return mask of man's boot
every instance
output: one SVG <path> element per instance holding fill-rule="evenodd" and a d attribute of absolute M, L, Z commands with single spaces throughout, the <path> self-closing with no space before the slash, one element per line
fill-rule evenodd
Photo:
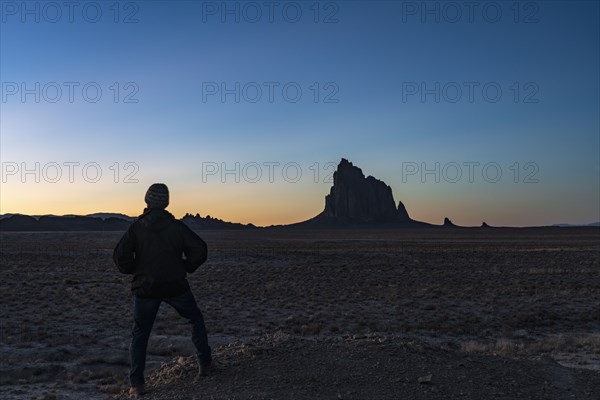
<path fill-rule="evenodd" d="M 146 394 L 145 388 L 143 384 L 139 385 L 135 385 L 130 387 L 129 391 L 129 395 L 134 398 L 138 398 Z"/>
<path fill-rule="evenodd" d="M 210 375 L 212 365 L 211 363 L 205 364 L 207 363 L 200 363 L 199 361 L 198 366 L 198 373 L 194 380 L 196 382 L 200 381 L 201 379 L 205 378 Z"/>
<path fill-rule="evenodd" d="M 198 375 L 203 377 L 208 376 L 210 375 L 211 369 L 211 365 L 210 363 L 208 364 L 199 364 L 199 370 Z"/>

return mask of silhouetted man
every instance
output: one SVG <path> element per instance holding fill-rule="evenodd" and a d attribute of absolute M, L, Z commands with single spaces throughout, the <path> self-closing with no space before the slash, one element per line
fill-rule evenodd
<path fill-rule="evenodd" d="M 147 207 L 137 220 L 132 223 L 115 248 L 113 255 L 114 262 L 122 273 L 133 274 L 131 289 L 134 295 L 134 325 L 130 350 L 130 394 L 137 396 L 144 394 L 144 374 L 147 345 L 154 321 L 161 302 L 165 302 L 172 306 L 181 316 L 189 320 L 192 327 L 192 340 L 196 348 L 199 365 L 199 376 L 208 375 L 212 358 L 202 314 L 191 291 L 186 276 L 196 270 L 207 258 L 207 247 L 205 242 L 188 227 L 164 209 L 169 205 L 169 192 L 167 186 L 161 183 L 156 183 L 150 186 L 145 196 Z"/>

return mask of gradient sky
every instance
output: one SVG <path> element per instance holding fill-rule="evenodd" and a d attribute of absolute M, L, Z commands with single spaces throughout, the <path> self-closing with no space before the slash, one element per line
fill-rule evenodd
<path fill-rule="evenodd" d="M 165 182 L 171 189 L 170 211 L 179 217 L 188 212 L 259 225 L 298 222 L 320 213 L 331 183 L 327 178 L 342 156 L 391 186 L 396 201 L 402 200 L 413 218 L 439 224 L 446 215 L 461 226 L 482 224 L 519 226 L 561 223 L 588 223 L 600 220 L 599 3 L 595 1 L 475 2 L 471 10 L 463 3 L 382 1 L 278 2 L 271 19 L 268 2 L 225 2 L 231 13 L 222 15 L 222 2 L 181 1 L 81 2 L 71 11 L 61 2 L 25 2 L 1 1 L 0 50 L 0 80 L 3 86 L 0 107 L 0 154 L 3 178 L 0 194 L 0 213 L 53 214 L 115 212 L 137 215 L 142 211 L 144 192 L 152 182 Z M 207 89 L 235 88 L 240 83 L 240 102 L 232 95 L 208 94 Z M 239 162 L 239 183 L 234 172 L 221 177 L 222 167 L 233 171 Z M 434 173 L 421 175 L 423 167 L 433 171 L 439 162 L 439 182 Z M 39 183 L 34 173 L 23 174 L 23 167 L 34 171 L 39 162 Z M 97 102 L 91 102 L 97 86 L 103 91 Z M 77 163 L 70 183 L 68 162 Z M 278 163 L 269 182 L 269 162 Z M 262 95 L 255 103 L 256 86 L 262 87 Z M 292 103 L 297 86 L 303 97 Z M 268 84 L 274 86 L 273 102 L 269 98 Z M 472 163 L 474 175 L 471 182 L 467 163 Z M 124 181 L 130 171 L 137 183 Z M 261 167 L 261 179 L 256 179 L 256 164 Z M 72 103 L 67 85 L 74 87 Z M 81 90 L 88 84 L 87 101 Z M 97 166 L 103 175 L 94 180 Z M 493 102 L 498 87 L 502 96 Z M 298 167 L 303 176 L 294 180 Z M 258 9 L 263 15 L 253 23 Z M 498 167 L 503 175 L 494 180 Z M 456 165 L 463 174 L 456 178 Z M 469 85 L 475 89 L 470 100 Z"/>

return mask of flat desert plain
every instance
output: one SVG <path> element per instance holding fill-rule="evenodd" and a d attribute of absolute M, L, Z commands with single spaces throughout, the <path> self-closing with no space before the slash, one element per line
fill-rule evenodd
<path fill-rule="evenodd" d="M 600 399 L 600 228 L 451 229 L 289 230 L 266 229 L 198 232 L 209 245 L 209 260 L 188 278 L 204 315 L 215 360 L 213 375 L 196 381 L 189 327 L 166 303 L 161 306 L 148 350 L 147 399 Z M 112 262 L 112 251 L 122 232 L 4 232 L 0 234 L 1 272 L 0 399 L 126 399 L 128 351 L 132 321 L 132 299 L 129 289 L 130 276 L 120 274 Z"/>

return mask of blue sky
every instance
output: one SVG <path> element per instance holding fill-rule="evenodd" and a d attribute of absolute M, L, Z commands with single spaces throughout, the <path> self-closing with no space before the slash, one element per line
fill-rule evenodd
<path fill-rule="evenodd" d="M 68 10 L 58 2 L 62 16 L 44 2 L 26 2 L 30 13 L 24 12 L 22 2 L 1 2 L 0 76 L 2 83 L 0 156 L 4 165 L 0 212 L 59 213 L 109 211 L 136 214 L 143 208 L 143 194 L 150 183 L 162 180 L 170 186 L 173 198 L 171 209 L 177 216 L 191 212 L 261 225 L 299 221 L 320 212 L 331 183 L 323 179 L 343 156 L 392 187 L 396 201 L 402 200 L 413 217 L 438 224 L 447 216 L 458 224 L 533 225 L 563 222 L 586 223 L 600 220 L 599 63 L 599 6 L 597 1 L 475 2 L 471 11 L 463 3 L 382 1 L 279 2 L 270 23 L 266 2 L 225 2 L 227 7 L 240 13 L 221 15 L 222 2 L 141 1 L 137 2 L 80 2 L 69 22 Z M 67 180 L 65 162 L 98 163 L 103 177 L 93 184 L 75 172 L 73 183 Z M 53 183 L 42 172 L 38 183 L 34 174 L 22 175 L 23 166 L 33 170 L 37 161 L 41 169 L 53 162 L 62 167 L 62 178 Z M 208 164 L 234 169 L 239 161 L 240 183 L 233 174 L 203 176 Z M 251 183 L 241 170 L 255 162 L 262 167 L 262 179 Z M 286 163 L 301 168 L 302 178 L 294 182 L 281 172 Z M 239 103 L 234 95 L 206 94 L 207 88 L 234 88 L 239 83 Z M 87 84 L 92 98 L 98 86 L 103 94 L 95 104 L 86 100 L 81 89 Z M 482 174 L 485 164 L 502 172 L 498 181 Z M 268 162 L 278 162 L 273 182 L 267 180 Z M 421 167 L 433 169 L 439 163 L 438 183 L 434 174 L 420 176 Z M 478 163 L 471 183 L 465 163 Z M 138 183 L 123 183 L 124 175 L 133 171 Z M 453 182 L 455 164 L 461 166 L 462 178 Z M 70 103 L 66 83 L 73 82 L 74 98 Z M 408 164 L 420 166 L 416 174 L 406 175 Z M 58 102 L 49 102 L 57 97 L 54 84 L 63 88 Z M 21 97 L 23 84 L 35 93 Z M 292 103 L 297 88 L 302 89 L 302 98 Z M 251 23 L 257 9 L 263 14 L 261 20 Z M 272 102 L 268 99 L 268 86 L 275 88 Z M 123 169 L 126 162 L 134 162 L 137 169 Z M 422 98 L 421 88 L 434 90 Z M 12 175 L 6 172 L 16 165 L 20 169 Z M 123 23 L 128 15 L 138 22 Z M 315 24 L 315 3 L 320 13 Z M 113 175 L 118 162 L 119 177 Z"/>

